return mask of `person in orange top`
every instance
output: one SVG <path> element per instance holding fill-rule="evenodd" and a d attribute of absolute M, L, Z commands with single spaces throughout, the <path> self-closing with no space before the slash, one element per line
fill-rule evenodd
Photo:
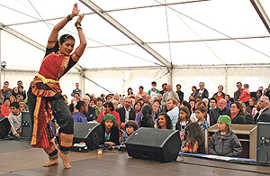
<path fill-rule="evenodd" d="M 9 98 L 5 98 L 3 103 L 1 107 L 1 113 L 0 117 L 8 117 L 10 113 L 10 102 Z"/>
<path fill-rule="evenodd" d="M 139 86 L 139 92 L 137 94 L 138 97 L 143 98 L 141 97 L 148 95 L 146 94 L 148 93 L 143 91 L 144 87 L 143 86 Z"/>
<path fill-rule="evenodd" d="M 79 14 L 78 4 L 74 4 L 72 13 L 55 25 L 49 37 L 46 50 L 46 53 L 39 70 L 34 79 L 31 83 L 28 92 L 28 100 L 29 112 L 31 113 L 33 120 L 33 131 L 32 135 L 31 146 L 44 149 L 44 150 L 49 156 L 50 161 L 42 166 L 47 167 L 58 164 L 58 154 L 62 158 L 64 167 L 67 168 L 71 168 L 71 166 L 68 157 L 68 151 L 71 149 L 74 135 L 74 123 L 71 112 L 69 110 L 61 93 L 62 93 L 59 82 L 60 78 L 66 74 L 79 60 L 85 50 L 87 43 L 81 26 L 81 22 L 84 16 Z M 73 53 L 75 42 L 75 38 L 69 34 L 65 34 L 60 37 L 59 41 L 57 40 L 59 32 L 72 18 L 79 15 L 75 24 L 78 33 L 80 44 Z M 48 124 L 53 121 L 54 117 L 57 123 L 60 127 L 59 132 L 59 151 L 56 147 L 53 134 L 55 134 Z"/>

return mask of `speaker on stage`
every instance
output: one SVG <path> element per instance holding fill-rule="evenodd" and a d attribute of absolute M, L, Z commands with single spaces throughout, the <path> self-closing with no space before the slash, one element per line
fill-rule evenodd
<path fill-rule="evenodd" d="M 32 120 L 30 112 L 22 112 L 22 120 L 21 124 L 22 130 L 21 136 L 27 140 L 31 140 L 32 134 Z"/>
<path fill-rule="evenodd" d="M 269 131 L 270 127 L 270 123 L 266 122 L 258 122 L 257 129 L 257 159 L 256 157 L 257 162 L 266 163 L 270 164 L 270 135 Z"/>
<path fill-rule="evenodd" d="M 8 120 L 8 118 L 3 117 L 5 118 L 0 118 L 0 139 L 2 139 L 8 136 L 9 131 L 10 133 L 11 126 Z"/>
<path fill-rule="evenodd" d="M 74 123 L 74 134 L 73 143 L 76 143 L 85 142 L 87 146 L 88 150 L 93 150 L 98 148 L 98 144 L 99 145 L 103 143 L 103 139 L 101 135 L 102 134 L 102 130 L 101 126 L 97 123 L 83 123 L 77 122 L 79 123 Z"/>
<path fill-rule="evenodd" d="M 181 142 L 179 132 L 178 130 L 170 130 L 150 128 L 139 128 L 138 130 L 134 132 L 131 136 L 129 136 L 125 144 L 126 144 L 127 151 L 129 156 L 140 159 L 147 159 L 159 161 L 163 162 L 174 161 L 176 160 L 179 152 L 181 148 Z"/>

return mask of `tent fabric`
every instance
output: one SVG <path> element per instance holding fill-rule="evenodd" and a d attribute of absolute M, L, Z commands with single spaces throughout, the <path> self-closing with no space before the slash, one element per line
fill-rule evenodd
<path fill-rule="evenodd" d="M 267 46 L 270 41 L 268 32 L 249 0 L 232 0 L 206 1 L 180 4 L 188 1 L 164 0 L 116 0 L 112 1 L 102 0 L 94 0 L 92 1 L 110 14 L 115 19 L 149 45 L 166 59 L 176 65 L 211 64 L 217 65 L 222 64 L 269 63 L 270 50 Z M 120 32 L 114 28 L 80 2 L 78 2 L 79 7 L 83 13 L 91 13 L 86 15 L 83 22 L 83 26 L 87 39 L 88 47 L 79 64 L 86 68 L 107 67 L 118 66 L 122 67 L 131 66 L 153 66 L 161 64 L 149 54 L 135 44 Z M 6 25 L 45 46 L 52 27 L 60 20 L 49 20 L 45 22 L 36 22 L 42 19 L 54 19 L 60 17 L 64 17 L 71 12 L 72 6 L 76 1 L 70 0 L 47 1 L 29 0 L 11 0 L 0 2 L 0 22 Z M 16 61 L 20 54 L 34 62 L 28 68 L 34 69 L 38 69 L 38 64 L 41 59 L 43 54 L 35 48 L 31 49 L 26 49 L 20 46 L 14 46 L 20 44 L 17 39 L 3 32 L 1 42 L 2 47 L 1 52 L 2 58 L 6 59 L 8 64 L 13 67 L 20 67 L 21 63 Z M 226 40 L 201 42 L 197 40 L 214 39 L 224 39 L 242 37 L 253 37 L 255 36 L 265 36 L 265 38 L 257 38 L 238 40 Z M 70 33 L 74 35 L 78 41 L 76 30 L 73 25 L 74 20 L 65 27 L 61 34 Z M 266 12 L 270 11 L 270 2 L 266 0 L 260 0 Z M 164 4 L 164 3 L 173 4 L 166 7 L 157 5 Z M 18 52 L 10 52 L 14 47 Z"/>
<path fill-rule="evenodd" d="M 181 83 L 187 97 L 192 85 L 196 85 L 203 80 L 211 94 L 215 92 L 218 84 L 223 84 L 226 93 L 232 94 L 235 89 L 235 83 L 240 80 L 244 83 L 250 83 L 250 91 L 256 91 L 259 86 L 267 86 L 270 81 L 267 76 L 269 71 L 270 50 L 269 46 L 270 40 L 270 35 L 256 11 L 249 0 L 198 0 L 192 4 L 190 0 L 91 0 L 95 3 L 126 28 L 146 43 L 173 65 L 172 80 L 174 84 Z M 143 85 L 147 91 L 150 87 L 151 81 L 156 80 L 160 89 L 162 83 L 170 81 L 168 69 L 161 66 L 162 64 L 124 35 L 105 21 L 79 1 L 69 0 L 49 0 L 45 1 L 33 0 L 9 0 L 0 2 L 0 23 L 22 34 L 40 44 L 46 46 L 49 35 L 54 25 L 71 12 L 73 4 L 77 2 L 81 12 L 86 14 L 82 24 L 87 40 L 87 49 L 78 64 L 84 68 L 84 75 L 93 81 L 85 81 L 76 68 L 73 68 L 63 80 L 63 92 L 67 94 L 72 91 L 75 82 L 80 82 L 85 92 L 98 94 L 107 92 L 96 84 L 107 88 L 112 92 L 126 93 L 126 88 L 131 87 L 136 91 L 139 85 Z M 44 56 L 43 51 L 17 38 L 4 30 L 0 30 L 0 55 L 1 61 L 7 61 L 7 71 L 2 71 L 1 80 L 10 80 L 11 86 L 15 86 L 19 75 L 28 88 L 35 71 L 37 71 Z M 77 47 L 79 41 L 76 29 L 74 25 L 76 19 L 73 19 L 59 34 L 71 33 L 75 38 Z M 260 0 L 266 13 L 270 15 L 270 0 Z M 263 65 L 261 68 L 256 65 Z"/>

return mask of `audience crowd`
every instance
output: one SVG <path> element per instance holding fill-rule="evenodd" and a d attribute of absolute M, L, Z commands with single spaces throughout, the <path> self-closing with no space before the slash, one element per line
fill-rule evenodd
<path fill-rule="evenodd" d="M 217 124 L 219 131 L 211 137 L 208 148 L 210 154 L 229 156 L 239 156 L 242 148 L 238 138 L 230 129 L 230 124 L 255 124 L 258 122 L 270 122 L 270 105 L 269 101 L 270 95 L 270 86 L 264 90 L 261 86 L 256 92 L 249 92 L 249 84 L 236 83 L 236 90 L 232 97 L 223 92 L 223 85 L 218 85 L 217 92 L 211 96 L 208 91 L 204 82 L 199 82 L 199 88 L 192 86 L 192 92 L 188 99 L 184 101 L 184 92 L 181 91 L 181 85 L 177 84 L 174 90 L 172 85 L 166 83 L 162 84 L 162 90 L 158 91 L 157 83 L 153 80 L 151 89 L 145 91 L 143 86 L 139 86 L 137 94 L 134 94 L 132 88 L 128 88 L 126 95 L 119 95 L 118 93 L 98 96 L 87 94 L 83 95 L 78 82 L 71 94 L 72 98 L 69 102 L 67 95 L 63 95 L 66 103 L 69 107 L 75 122 L 87 123 L 92 121 L 100 123 L 104 132 L 104 144 L 112 146 L 122 144 L 123 146 L 129 136 L 140 127 L 144 127 L 164 129 L 174 129 L 179 130 L 179 134 L 182 141 L 181 151 L 185 152 L 200 153 L 205 153 L 205 140 L 204 135 L 207 128 Z M 17 86 L 12 89 L 9 86 L 9 82 L 5 81 L 0 93 L 0 97 L 1 111 L 0 118 L 7 117 L 11 125 L 11 135 L 20 136 L 21 128 L 21 112 L 27 112 L 27 96 L 22 81 L 17 81 Z"/>

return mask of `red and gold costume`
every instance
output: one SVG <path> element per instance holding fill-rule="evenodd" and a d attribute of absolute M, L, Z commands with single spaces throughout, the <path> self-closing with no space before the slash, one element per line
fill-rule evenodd
<path fill-rule="evenodd" d="M 45 57 L 43 60 L 39 71 L 32 82 L 30 88 L 28 92 L 28 100 L 29 110 L 32 114 L 33 120 L 33 130 L 31 144 L 34 147 L 43 148 L 49 155 L 52 160 L 56 154 L 57 156 L 57 151 L 54 144 L 51 140 L 53 137 L 54 131 L 53 133 L 51 129 L 49 124 L 54 118 L 60 127 L 59 134 L 59 144 L 60 150 L 64 152 L 69 150 L 72 145 L 73 137 L 73 127 L 74 123 L 73 120 L 72 115 L 64 101 L 64 99 L 61 94 L 62 93 L 59 82 L 60 78 L 77 63 L 73 61 L 71 56 L 66 56 L 57 54 L 55 48 L 47 49 Z"/>

